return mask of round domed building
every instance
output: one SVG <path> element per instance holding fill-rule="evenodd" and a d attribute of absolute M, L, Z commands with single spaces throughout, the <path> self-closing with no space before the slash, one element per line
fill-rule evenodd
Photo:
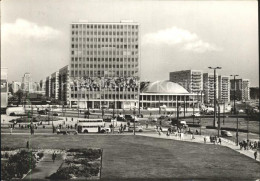
<path fill-rule="evenodd" d="M 184 88 L 180 85 L 176 83 L 172 82 L 168 80 L 163 80 L 165 81 L 157 81 L 149 83 L 140 91 L 140 106 L 143 108 L 158 108 L 159 106 L 163 106 L 171 108 L 176 108 L 177 104 L 183 106 L 185 105 L 186 108 L 198 107 L 198 99 L 200 99 L 200 95 L 192 93 L 190 93 Z"/>

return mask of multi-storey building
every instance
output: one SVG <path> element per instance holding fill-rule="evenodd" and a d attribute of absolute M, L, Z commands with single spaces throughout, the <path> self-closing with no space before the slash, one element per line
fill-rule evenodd
<path fill-rule="evenodd" d="M 250 87 L 250 99 L 259 99 L 259 87 Z"/>
<path fill-rule="evenodd" d="M 235 79 L 235 82 L 234 79 L 231 79 L 230 82 L 231 86 L 230 95 L 230 99 L 233 100 L 234 100 L 234 93 L 236 93 L 235 95 L 235 99 L 239 101 L 250 100 L 250 80 L 248 79 Z"/>
<path fill-rule="evenodd" d="M 230 77 L 228 76 L 220 76 L 222 75 L 218 76 L 218 91 L 219 101 L 222 102 L 226 102 L 224 103 L 230 102 Z"/>
<path fill-rule="evenodd" d="M 50 91 L 50 97 L 56 99 L 58 99 L 59 95 L 59 72 L 55 72 L 51 74 L 51 78 L 50 82 L 51 80 Z"/>
<path fill-rule="evenodd" d="M 21 84 L 22 86 L 21 82 L 13 81 L 12 84 L 13 93 L 16 93 L 20 88 L 21 90 Z"/>
<path fill-rule="evenodd" d="M 32 80 L 31 75 L 30 73 L 25 73 L 23 78 L 22 79 L 22 90 L 26 92 L 32 92 L 34 91 L 33 84 Z"/>
<path fill-rule="evenodd" d="M 7 107 L 8 103 L 8 68 L 5 68 L 1 67 L 1 113 L 5 111 Z"/>
<path fill-rule="evenodd" d="M 170 72 L 169 76 L 170 80 L 171 81 L 179 84 L 191 93 L 201 93 L 201 92 L 203 88 L 203 78 L 202 71 L 198 70 L 182 70 L 184 71 L 180 71 Z"/>
<path fill-rule="evenodd" d="M 45 91 L 46 87 L 46 80 L 42 79 L 44 80 L 40 80 L 40 91 L 44 91 L 45 93 L 46 89 Z"/>
<path fill-rule="evenodd" d="M 138 101 L 138 83 L 140 75 L 140 42 L 139 24 L 132 21 L 122 21 L 118 23 L 102 23 L 76 22 L 71 24 L 71 55 L 69 68 L 70 70 L 70 81 L 73 82 L 70 92 L 69 103 L 81 105 L 86 107 L 87 101 L 90 108 L 99 108 L 105 104 L 109 107 L 124 108 L 124 105 L 131 105 L 130 107 L 136 106 Z"/>
<path fill-rule="evenodd" d="M 214 74 L 212 73 L 204 73 L 203 76 L 203 86 L 204 98 L 204 102 L 209 103 L 214 103 Z M 215 77 L 216 81 L 215 79 L 216 89 L 216 99 L 218 99 L 218 75 L 217 73 Z"/>
<path fill-rule="evenodd" d="M 70 86 L 69 71 L 69 67 L 68 65 L 64 67 L 59 70 L 59 81 L 58 79 L 59 85 L 59 95 L 58 99 L 62 101 L 65 105 L 70 103 L 68 102 L 70 97 Z"/>
<path fill-rule="evenodd" d="M 45 86 L 45 94 L 47 97 L 51 97 L 51 76 L 47 76 L 49 77 L 46 77 Z"/>

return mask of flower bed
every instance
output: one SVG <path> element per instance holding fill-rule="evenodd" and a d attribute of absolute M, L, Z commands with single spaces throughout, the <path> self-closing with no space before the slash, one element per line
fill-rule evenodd
<path fill-rule="evenodd" d="M 63 180 L 79 178 L 83 179 L 92 178 L 90 179 L 98 178 L 100 171 L 100 169 L 101 165 L 100 160 L 102 153 L 103 152 L 99 149 L 69 149 L 71 150 L 67 150 L 67 155 L 64 163 L 61 168 L 58 169 L 56 173 L 52 174 L 49 179 L 58 180 Z"/>

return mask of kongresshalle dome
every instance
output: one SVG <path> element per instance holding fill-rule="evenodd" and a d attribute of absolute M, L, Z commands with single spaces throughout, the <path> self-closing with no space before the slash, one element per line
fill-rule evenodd
<path fill-rule="evenodd" d="M 145 87 L 143 89 L 141 92 L 144 93 L 164 94 L 174 94 L 172 95 L 179 94 L 189 94 L 189 92 L 184 88 L 180 85 L 176 83 L 172 82 L 168 80 L 163 80 L 165 81 L 157 81 L 150 83 Z"/>

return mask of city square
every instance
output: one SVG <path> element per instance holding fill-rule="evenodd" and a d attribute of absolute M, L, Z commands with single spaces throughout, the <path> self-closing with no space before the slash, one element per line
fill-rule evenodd
<path fill-rule="evenodd" d="M 75 4 L 67 0 L 53 1 L 10 0 L 1 3 L 2 12 L 1 45 L 3 46 L 1 54 L 1 180 L 173 180 L 260 180 L 260 134 L 258 49 L 257 2 L 253 1 L 216 2 L 206 2 L 131 1 L 123 2 L 115 0 L 98 2 L 78 0 Z"/>

